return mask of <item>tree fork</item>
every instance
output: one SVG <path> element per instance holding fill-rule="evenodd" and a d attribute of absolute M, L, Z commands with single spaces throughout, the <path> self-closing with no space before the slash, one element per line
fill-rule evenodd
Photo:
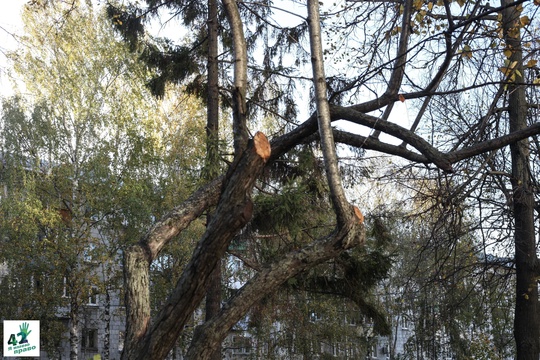
<path fill-rule="evenodd" d="M 332 233 L 309 244 L 300 250 L 288 253 L 281 259 L 265 267 L 246 283 L 226 304 L 219 315 L 197 328 L 193 340 L 186 356 L 190 360 L 208 360 L 216 347 L 222 342 L 234 324 L 241 320 L 249 308 L 275 290 L 288 279 L 293 277 L 315 266 L 338 256 L 348 249 L 361 245 L 365 242 L 365 232 L 363 222 L 363 216 L 358 208 L 350 205 L 346 223 L 335 229 Z"/>
<path fill-rule="evenodd" d="M 138 328 L 128 325 L 129 333 L 128 338 L 138 337 L 140 341 L 130 343 L 133 347 L 124 349 L 122 359 L 163 359 L 173 347 L 176 341 L 189 317 L 204 298 L 210 275 L 221 259 L 233 237 L 250 220 L 252 205 L 250 195 L 256 180 L 260 175 L 270 155 L 270 145 L 264 133 L 258 132 L 249 142 L 236 165 L 229 173 L 223 184 L 223 189 L 215 212 L 204 235 L 197 245 L 193 255 L 171 295 L 156 318 L 155 322 L 145 331 L 145 327 L 148 323 L 128 316 L 128 321 L 137 321 Z M 133 280 L 144 276 L 143 271 L 147 272 L 152 258 L 140 248 L 136 257 L 138 261 L 130 261 L 133 270 L 136 264 L 140 275 L 132 274 L 132 283 L 127 283 L 127 293 L 137 296 L 141 291 Z M 131 309 L 130 313 L 135 314 L 139 309 Z M 145 305 L 144 300 L 134 304 Z M 137 300 L 128 298 L 126 294 L 126 301 Z M 145 257 L 146 263 L 141 259 Z M 128 303 L 128 307 L 134 306 Z"/>

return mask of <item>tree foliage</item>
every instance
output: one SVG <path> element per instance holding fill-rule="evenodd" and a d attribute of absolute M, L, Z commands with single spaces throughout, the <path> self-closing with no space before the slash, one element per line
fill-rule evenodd
<path fill-rule="evenodd" d="M 43 109 L 70 130 L 85 120 L 79 137 L 65 133 L 55 141 L 75 150 L 72 156 L 57 157 L 60 164 L 83 160 L 80 167 L 66 169 L 63 180 L 94 169 L 85 167 L 95 149 L 116 155 L 130 166 L 113 168 L 114 175 L 129 173 L 117 184 L 133 184 L 134 193 L 149 200 L 139 204 L 143 221 L 127 215 L 117 224 L 125 224 L 124 278 L 126 293 L 127 335 L 123 359 L 164 358 L 176 342 L 204 298 L 211 275 L 232 253 L 246 264 L 241 283 L 221 311 L 196 328 L 186 356 L 199 359 L 210 358 L 231 328 L 253 308 L 260 307 L 277 291 L 276 300 L 294 290 L 301 300 L 311 291 L 323 288 L 350 299 L 385 330 L 368 292 L 387 274 L 390 264 L 387 240 L 380 243 L 366 238 L 363 216 L 341 184 L 347 165 L 363 162 L 364 149 L 402 158 L 392 180 L 408 175 L 407 186 L 434 201 L 417 202 L 414 209 L 423 213 L 412 234 L 426 240 L 411 254 L 412 268 L 425 267 L 430 277 L 413 281 L 423 290 L 431 280 L 444 295 L 443 304 L 450 314 L 460 302 L 466 303 L 478 289 L 470 280 L 478 253 L 492 250 L 474 239 L 487 233 L 477 218 L 485 220 L 487 207 L 490 235 L 514 235 L 518 287 L 515 328 L 518 358 L 538 358 L 538 342 L 521 330 L 520 322 L 536 319 L 536 275 L 539 264 L 530 238 L 533 234 L 534 178 L 526 175 L 537 167 L 531 156 L 540 127 L 534 119 L 536 109 L 524 100 L 536 98 L 536 5 L 520 1 L 497 5 L 468 1 L 355 1 L 330 4 L 286 2 L 282 8 L 271 2 L 241 2 L 222 0 L 217 16 L 220 26 L 219 80 L 221 105 L 230 110 L 230 148 L 222 147 L 223 171 L 196 189 L 189 185 L 182 197 L 153 197 L 155 184 L 165 184 L 178 174 L 153 164 L 147 173 L 139 167 L 194 148 L 191 144 L 178 147 L 165 145 L 161 132 L 144 121 L 146 112 L 121 105 L 114 86 L 99 90 L 109 73 L 95 81 L 101 61 L 90 77 L 98 91 L 94 97 L 81 96 L 76 85 L 57 91 L 59 104 L 43 101 Z M 206 3 L 187 1 L 112 2 L 106 9 L 110 20 L 128 42 L 133 65 L 154 94 L 167 97 L 167 83 L 186 85 L 185 90 L 203 97 L 209 77 L 206 73 L 209 8 Z M 466 312 L 458 313 L 459 325 L 445 313 L 435 319 L 434 298 L 427 293 L 411 306 L 420 308 L 419 333 L 431 334 L 421 327 L 430 318 L 445 323 L 453 353 L 472 357 L 462 338 L 462 323 L 484 321 Z M 188 32 L 183 39 L 158 39 L 147 32 L 146 25 L 169 11 Z M 75 77 L 95 62 L 69 48 L 29 59 L 28 63 L 43 65 L 73 59 L 77 66 L 65 75 Z M 169 274 L 169 267 L 178 280 L 152 310 L 150 268 Z M 113 124 L 117 113 L 129 143 L 103 148 L 108 141 L 93 142 L 105 125 Z M 177 244 L 201 224 L 206 215 L 206 225 L 185 265 L 179 258 L 186 247 Z M 31 79 L 37 93 L 56 83 L 40 72 Z M 127 93 L 140 96 L 135 102 L 143 108 L 153 101 L 142 87 Z M 372 216 L 371 226 L 377 239 L 388 239 L 380 219 Z M 439 349 L 416 343 L 421 355 L 439 356 Z M 349 189 L 359 188 L 368 181 L 353 177 Z M 94 145 L 90 152 L 77 148 L 78 140 Z M 117 101 L 104 108 L 98 107 L 105 98 Z M 111 57 L 111 69 L 126 63 Z M 51 33 L 62 26 L 62 21 L 50 24 Z M 73 109 L 62 105 L 72 101 L 81 104 Z M 190 175 L 204 170 L 201 162 Z M 348 164 L 338 158 L 350 156 Z M 312 110 L 312 116 L 298 116 Z M 160 261 L 168 267 L 153 266 Z M 504 335 L 492 333 L 493 340 Z"/>
<path fill-rule="evenodd" d="M 439 218 L 455 221 L 446 245 L 453 250 L 461 237 L 459 206 L 449 196 L 466 197 L 474 192 L 466 187 L 476 181 L 477 173 L 471 164 L 512 143 L 538 133 L 537 123 L 508 134 L 500 128 L 495 132 L 490 131 L 497 122 L 491 123 L 494 106 L 472 105 L 482 114 L 472 120 L 448 109 L 454 104 L 470 104 L 461 100 L 467 97 L 481 99 L 487 93 L 502 93 L 519 76 L 515 63 L 505 61 L 509 47 L 499 38 L 493 38 L 504 29 L 500 18 L 493 15 L 506 8 L 520 5 L 512 4 L 494 8 L 470 2 L 449 2 L 427 3 L 406 0 L 402 5 L 391 2 L 352 2 L 323 8 L 321 19 L 315 5 L 311 3 L 307 18 L 301 15 L 297 26 L 282 26 L 274 15 L 281 11 L 265 3 L 237 3 L 223 0 L 224 26 L 230 29 L 228 33 L 222 33 L 224 69 L 231 69 L 232 79 L 224 77 L 222 81 L 233 85 L 222 97 L 232 106 L 235 159 L 226 176 L 222 194 L 227 194 L 228 178 L 245 170 L 238 165 L 247 142 L 248 129 L 258 127 L 256 115 L 262 113 L 284 121 L 281 134 L 271 141 L 272 151 L 269 163 L 286 159 L 285 154 L 300 144 L 320 139 L 322 146 L 323 167 L 327 170 L 329 189 L 336 216 L 337 233 L 347 227 L 347 202 L 344 198 L 336 171 L 333 138 L 340 143 L 399 156 L 411 162 L 427 165 L 431 171 L 417 172 L 422 176 L 442 175 L 465 181 L 454 193 L 441 195 L 439 204 L 445 209 Z M 221 327 L 231 326 L 233 317 L 238 320 L 249 304 L 241 306 L 237 302 L 263 279 L 273 270 L 262 267 L 255 271 L 254 275 L 231 300 L 230 305 L 220 316 L 225 321 L 218 326 L 219 318 L 201 326 L 199 335 L 194 338 L 188 356 L 202 356 L 225 332 L 209 334 Z M 290 105 L 297 99 L 291 87 L 312 78 L 303 55 L 312 56 L 316 91 L 309 98 L 318 112 L 296 126 Z M 141 346 L 146 352 L 153 348 L 153 338 L 168 326 L 158 320 L 147 332 L 146 323 L 134 316 L 132 320 L 147 345 Z M 400 103 L 405 103 L 409 109 L 416 109 L 416 120 L 407 128 L 389 120 L 390 112 Z M 327 131 L 329 120 L 342 120 L 371 129 L 370 137 L 351 131 Z M 178 3 L 180 13 L 189 25 L 205 10 Z M 280 207 L 294 214 L 297 201 L 287 202 L 288 198 L 277 208 L 268 209 L 268 214 L 279 215 Z M 148 236 L 139 243 L 141 248 L 157 246 L 166 239 Z M 186 272 L 184 280 L 175 290 L 180 294 L 189 277 L 198 284 L 205 281 L 205 277 L 192 277 Z M 138 16 L 147 10 L 134 10 L 132 18 L 138 20 L 137 33 L 142 35 L 144 19 Z M 319 64 L 324 60 L 331 63 L 336 71 L 324 75 Z M 183 314 L 193 310 L 193 303 L 186 307 L 171 304 L 179 309 L 171 314 Z M 208 186 L 196 199 L 216 199 Z M 490 69 L 491 64 L 502 64 L 505 71 L 502 77 Z M 325 47 L 321 48 L 319 21 L 328 39 Z M 198 247 L 201 252 L 211 249 L 204 236 Z M 129 39 L 129 23 L 116 23 Z M 149 2 L 148 15 L 164 4 Z M 403 142 L 401 146 L 395 145 L 382 135 L 389 135 Z M 322 244 L 314 241 L 300 248 L 302 252 Z M 278 199 L 288 191 L 286 187 L 273 193 Z M 287 53 L 294 53 L 298 60 L 287 63 Z M 530 24 L 528 16 L 513 32 Z M 266 103 L 263 99 L 274 99 L 273 94 L 280 94 L 279 101 Z M 196 45 L 201 36 L 188 37 L 188 41 Z M 128 15 L 110 10 L 112 18 Z M 196 249 L 193 262 L 200 262 L 199 253 Z M 288 262 L 276 260 L 275 269 Z M 437 265 L 445 262 L 447 257 L 437 258 Z M 328 84 L 328 100 L 324 88 L 320 84 Z M 134 297 L 135 309 L 143 309 L 137 302 Z M 193 292 L 194 303 L 201 299 Z M 218 203 L 223 205 L 226 198 L 222 196 Z M 297 274 L 291 267 L 289 277 Z M 312 47 L 310 53 L 305 50 L 308 44 Z M 210 227 L 206 234 L 215 235 Z M 271 179 L 265 186 L 274 186 Z M 260 50 L 263 56 L 253 56 Z M 215 214 L 220 214 L 219 204 Z M 438 232 L 440 224 L 434 227 Z"/>
<path fill-rule="evenodd" d="M 3 101 L 2 132 L 2 230 L 1 255 L 9 275 L 2 280 L 7 289 L 3 316 L 42 319 L 44 328 L 62 329 L 65 325 L 55 320 L 58 315 L 70 319 L 71 359 L 77 358 L 80 338 L 80 315 L 91 293 L 96 292 L 105 298 L 114 292 L 121 296 L 120 252 L 132 238 L 140 236 L 153 221 L 196 183 L 203 161 L 204 141 L 196 142 L 204 132 L 203 115 L 197 100 L 187 97 L 176 97 L 162 101 L 146 101 L 151 98 L 144 84 L 152 75 L 116 36 L 100 11 L 87 4 L 73 2 L 72 4 L 52 3 L 45 6 L 27 5 L 24 15 L 26 35 L 21 38 L 21 50 L 10 55 L 21 83 L 20 95 Z M 59 348 L 62 330 L 43 334 L 48 353 L 53 356 Z M 184 149 L 186 140 L 191 138 L 189 151 Z M 11 275 L 23 280 L 13 283 Z M 179 89 L 171 89 L 170 94 L 178 93 Z"/>

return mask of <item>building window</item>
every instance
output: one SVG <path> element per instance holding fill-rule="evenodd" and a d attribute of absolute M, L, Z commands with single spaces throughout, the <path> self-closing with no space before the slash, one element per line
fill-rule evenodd
<path fill-rule="evenodd" d="M 367 354 L 367 359 L 377 359 L 378 356 L 377 351 L 377 345 L 375 344 L 370 346 L 369 346 Z"/>
<path fill-rule="evenodd" d="M 340 355 L 340 349 L 339 344 L 334 344 L 332 347 L 332 354 L 333 356 L 337 356 Z"/>
<path fill-rule="evenodd" d="M 348 324 L 352 326 L 357 326 L 362 323 L 362 319 L 358 316 L 353 316 L 351 315 L 346 317 Z"/>
<path fill-rule="evenodd" d="M 82 348 L 84 349 L 93 350 L 97 350 L 98 334 L 98 330 L 96 329 L 85 329 L 84 331 L 83 329 L 82 344 Z"/>
<path fill-rule="evenodd" d="M 251 341 L 249 337 L 239 336 L 234 336 L 232 341 L 233 351 L 236 354 L 247 354 L 251 353 Z"/>
<path fill-rule="evenodd" d="M 401 326 L 402 330 L 409 330 L 409 325 L 407 320 L 403 315 L 400 320 L 401 320 L 400 323 L 401 321 Z"/>
<path fill-rule="evenodd" d="M 63 283 L 62 296 L 63 298 L 67 298 L 68 296 L 67 277 L 63 277 Z"/>
<path fill-rule="evenodd" d="M 124 348 L 125 334 L 125 332 L 121 331 L 119 331 L 118 342 L 118 348 L 119 352 L 122 352 Z"/>
<path fill-rule="evenodd" d="M 98 295 L 97 290 L 96 288 L 92 288 L 88 299 L 88 305 L 98 306 Z"/>
<path fill-rule="evenodd" d="M 310 312 L 310 321 L 313 322 L 317 322 L 322 320 L 322 315 L 314 311 Z"/>

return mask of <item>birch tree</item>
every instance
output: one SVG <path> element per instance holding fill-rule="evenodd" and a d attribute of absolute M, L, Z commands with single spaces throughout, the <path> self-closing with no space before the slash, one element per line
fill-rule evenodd
<path fill-rule="evenodd" d="M 44 287 L 46 281 L 53 285 L 38 291 L 56 299 L 43 305 L 44 318 L 52 318 L 62 309 L 67 309 L 65 316 L 69 318 L 70 357 L 75 360 L 81 356 L 82 313 L 91 296 L 102 294 L 108 300 L 111 291 L 119 293 L 119 270 L 117 252 L 122 248 L 125 236 L 138 233 L 158 213 L 148 205 L 167 201 L 167 192 L 173 185 L 164 186 L 153 174 L 173 171 L 158 154 L 165 147 L 173 155 L 176 144 L 159 128 L 167 122 L 157 122 L 158 102 L 148 103 L 142 101 L 148 90 L 143 86 L 149 75 L 103 19 L 103 13 L 96 12 L 87 4 L 74 2 L 67 4 L 27 5 L 24 14 L 26 34 L 21 37 L 21 49 L 9 55 L 24 88 L 17 98 L 6 100 L 3 105 L 2 160 L 5 165 L 3 179 L 6 192 L 1 206 L 19 208 L 32 198 L 31 214 L 4 213 L 3 224 L 9 236 L 3 239 L 2 248 L 6 250 L 10 242 L 18 238 L 28 251 L 26 258 L 5 255 L 11 272 L 17 272 L 29 255 L 35 259 L 34 273 L 29 275 Z M 26 222 L 26 237 L 13 227 L 16 217 Z M 40 292 L 31 292 L 27 295 L 33 302 Z M 29 180 L 22 183 L 17 180 L 17 174 Z M 155 193 L 160 185 L 164 190 L 158 197 Z M 148 200 L 146 206 L 137 202 L 142 198 Z M 170 124 L 165 131 L 172 131 L 177 126 Z M 183 165 L 177 156 L 175 166 Z"/>

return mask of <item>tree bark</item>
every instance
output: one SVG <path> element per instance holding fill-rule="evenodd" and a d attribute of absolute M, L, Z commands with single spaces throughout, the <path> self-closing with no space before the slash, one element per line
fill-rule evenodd
<path fill-rule="evenodd" d="M 234 58 L 234 75 L 233 100 L 233 130 L 235 157 L 238 157 L 240 153 L 244 149 L 248 139 L 247 118 L 246 100 L 247 80 L 247 49 L 242 20 L 235 0 L 223 0 L 224 9 L 230 26 L 233 40 Z"/>
<path fill-rule="evenodd" d="M 330 194 L 339 225 L 347 222 L 351 213 L 351 207 L 347 200 L 342 186 L 334 140 L 331 124 L 331 116 L 329 104 L 327 98 L 326 78 L 324 71 L 323 54 L 320 21 L 319 6 L 319 0 L 308 0 L 308 24 L 311 53 L 311 58 L 315 91 L 317 115 L 319 132 L 325 167 L 326 175 L 330 190 Z"/>
<path fill-rule="evenodd" d="M 219 92 L 218 83 L 219 79 L 218 66 L 218 7 L 217 0 L 208 0 L 208 18 L 207 22 L 208 34 L 208 45 L 207 68 L 208 83 L 207 88 L 207 121 L 206 132 L 207 136 L 206 171 L 206 176 L 208 181 L 218 176 L 218 171 L 220 163 L 219 154 Z M 221 292 L 222 280 L 221 265 L 219 262 L 210 277 L 208 289 L 206 296 L 205 317 L 206 321 L 210 320 L 219 313 L 221 306 Z M 221 343 L 216 348 L 210 359 L 215 360 L 221 360 Z M 208 214 L 207 222 L 210 222 L 210 214 Z"/>
<path fill-rule="evenodd" d="M 234 168 L 229 169 L 215 214 L 208 225 L 205 233 L 197 245 L 192 257 L 185 269 L 173 292 L 157 316 L 154 324 L 149 325 L 150 317 L 143 310 L 142 317 L 147 321 L 140 321 L 134 315 L 139 309 L 128 309 L 127 319 L 138 323 L 139 329 L 128 329 L 130 340 L 130 348 L 122 354 L 124 359 L 139 359 L 143 360 L 163 359 L 172 348 L 190 316 L 203 299 L 207 289 L 209 276 L 220 261 L 233 237 L 252 218 L 253 204 L 250 197 L 255 181 L 259 177 L 270 154 L 270 147 L 265 135 L 258 132 L 249 143 L 238 162 L 233 163 Z M 147 278 L 143 271 L 147 274 L 151 257 L 145 258 L 141 246 L 139 251 L 133 251 L 142 266 L 135 267 L 131 265 L 131 272 L 138 273 L 133 275 L 131 281 L 134 285 L 127 284 L 127 294 L 133 289 L 140 291 L 136 285 L 141 279 Z M 143 305 L 136 297 L 130 296 L 129 301 L 138 302 Z M 127 267 L 134 262 L 126 262 Z M 133 341 L 136 335 L 139 341 Z"/>
<path fill-rule="evenodd" d="M 207 22 L 208 32 L 207 77 L 208 75 L 207 86 L 207 119 L 206 132 L 207 138 L 206 171 L 206 176 L 208 180 L 213 179 L 218 176 L 219 158 L 219 86 L 218 47 L 218 7 L 217 0 L 208 0 L 208 18 Z"/>
<path fill-rule="evenodd" d="M 104 345 L 103 348 L 103 360 L 109 360 L 110 356 L 110 336 L 111 314 L 111 300 L 110 291 L 107 285 L 105 292 L 104 317 L 103 320 L 105 323 Z"/>
<path fill-rule="evenodd" d="M 515 260 L 516 268 L 516 297 L 514 327 L 514 336 L 516 343 L 516 360 L 538 360 L 540 353 L 540 331 L 538 315 L 538 294 L 537 273 L 534 268 L 537 262 L 534 221 L 534 196 L 531 182 L 529 162 L 529 142 L 527 138 L 510 145 L 512 164 L 513 213 L 514 221 Z M 512 133 L 527 128 L 527 106 L 525 90 L 523 83 L 523 63 L 520 30 L 520 12 L 516 6 L 508 6 L 502 12 L 502 22 L 504 38 L 507 46 L 512 53 L 508 60 L 511 64 L 515 63 L 511 74 L 507 75 L 509 96 L 508 103 L 509 128 Z M 512 1 L 506 0 L 501 0 L 501 6 L 510 5 Z"/>
<path fill-rule="evenodd" d="M 230 329 L 244 316 L 251 306 L 275 290 L 288 279 L 297 275 L 301 272 L 328 260 L 336 257 L 344 251 L 361 244 L 365 241 L 365 234 L 362 222 L 352 210 L 348 222 L 328 236 L 318 240 L 297 251 L 287 254 L 282 259 L 260 271 L 241 288 L 226 304 L 219 315 L 198 328 L 185 359 L 194 360 L 204 360 L 209 359 L 214 347 L 226 337 Z"/>
<path fill-rule="evenodd" d="M 394 63 L 394 66 L 387 88 L 383 97 L 394 98 L 397 102 L 397 97 L 405 72 L 405 68 L 407 61 L 408 43 L 409 35 L 412 33 L 410 29 L 412 8 L 412 0 L 405 0 L 403 3 L 403 9 L 401 29 L 400 38 L 397 51 L 396 59 Z M 393 108 L 395 102 L 389 102 L 384 112 L 382 119 L 386 122 Z M 371 136 L 376 139 L 378 139 L 380 135 L 380 130 L 376 130 Z"/>
<path fill-rule="evenodd" d="M 138 346 L 148 330 L 150 319 L 149 267 L 151 263 L 157 256 L 163 247 L 175 236 L 189 226 L 191 222 L 201 216 L 204 211 L 217 203 L 223 181 L 222 176 L 192 194 L 186 201 L 179 205 L 153 226 L 140 242 L 125 250 L 123 263 L 125 291 L 126 315 L 126 326 L 125 345 L 122 358 L 127 359 L 135 358 Z"/>
<path fill-rule="evenodd" d="M 79 303 L 78 299 L 79 295 L 74 286 L 70 286 L 72 291 L 70 293 L 70 308 L 69 312 L 70 326 L 69 330 L 70 354 L 70 360 L 78 360 L 79 356 L 80 333 L 79 324 Z"/>

